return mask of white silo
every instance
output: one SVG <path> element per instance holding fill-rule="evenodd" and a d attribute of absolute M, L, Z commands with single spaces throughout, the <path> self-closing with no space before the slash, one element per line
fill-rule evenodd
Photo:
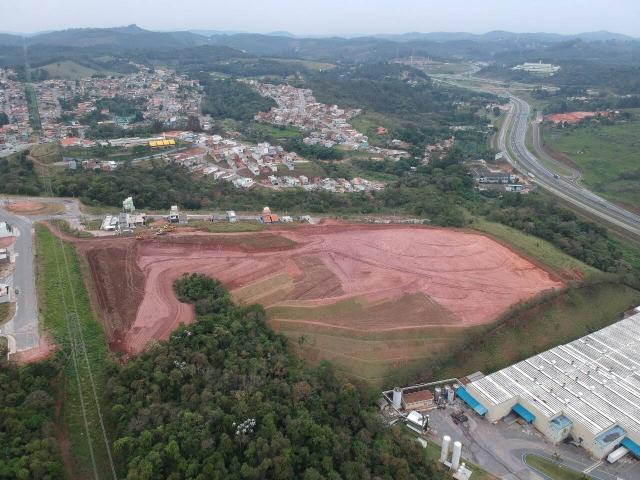
<path fill-rule="evenodd" d="M 462 446 L 461 442 L 457 441 L 455 441 L 453 447 L 453 452 L 452 456 L 451 469 L 457 472 L 460 462 L 462 448 Z"/>
<path fill-rule="evenodd" d="M 441 452 L 440 458 L 440 462 L 443 463 L 447 461 L 449 452 L 449 448 L 451 440 L 450 436 L 446 435 L 444 436 L 443 436 Z"/>
<path fill-rule="evenodd" d="M 393 391 L 393 405 L 396 409 L 400 409 L 401 408 L 402 400 L 402 389 L 398 387 L 395 387 Z"/>

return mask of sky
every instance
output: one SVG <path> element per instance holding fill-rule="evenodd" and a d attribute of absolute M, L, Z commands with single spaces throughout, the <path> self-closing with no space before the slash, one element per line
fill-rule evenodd
<path fill-rule="evenodd" d="M 276 31 L 286 31 L 300 35 L 359 35 L 380 33 L 430 32 L 443 31 L 481 33 L 493 30 L 506 30 L 516 32 L 549 32 L 571 34 L 590 31 L 605 30 L 640 37 L 640 0 L 223 0 L 0 0 L 0 31 L 28 33 L 77 27 L 108 27 L 135 24 L 150 30 L 214 30 L 264 33 Z"/>

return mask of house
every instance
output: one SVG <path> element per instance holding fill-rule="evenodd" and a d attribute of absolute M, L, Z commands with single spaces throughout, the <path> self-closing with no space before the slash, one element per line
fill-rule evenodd
<path fill-rule="evenodd" d="M 276 215 L 271 213 L 271 211 L 269 207 L 264 207 L 262 214 L 259 219 L 261 223 L 265 224 L 269 224 L 276 223 L 280 221 L 279 217 Z"/>
<path fill-rule="evenodd" d="M 403 409 L 408 410 L 425 410 L 431 408 L 434 404 L 434 397 L 432 392 L 428 390 L 418 390 L 418 391 L 407 393 L 403 393 L 402 398 L 402 405 Z"/>
<path fill-rule="evenodd" d="M 64 138 L 60 140 L 60 146 L 63 148 L 75 147 L 83 145 L 82 144 L 82 139 L 77 137 L 67 137 L 69 138 Z"/>

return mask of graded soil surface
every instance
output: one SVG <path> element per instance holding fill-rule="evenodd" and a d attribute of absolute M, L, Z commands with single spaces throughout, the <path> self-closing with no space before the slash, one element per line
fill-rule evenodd
<path fill-rule="evenodd" d="M 113 348 L 130 353 L 140 352 L 153 339 L 166 339 L 180 323 L 188 324 L 195 318 L 192 306 L 178 302 L 173 292 L 172 283 L 184 273 L 198 272 L 220 279 L 240 303 L 262 303 L 272 326 L 291 337 L 319 334 L 312 343 L 329 342 L 336 355 L 352 355 L 348 348 L 359 348 L 367 354 L 367 347 L 349 339 L 376 335 L 385 338 L 385 348 L 373 355 L 393 361 L 402 361 L 405 344 L 393 344 L 392 338 L 405 332 L 424 349 L 415 332 L 443 332 L 490 323 L 510 306 L 519 301 L 528 299 L 545 290 L 562 287 L 562 283 L 550 273 L 482 234 L 436 228 L 397 226 L 325 225 L 283 229 L 271 229 L 267 232 L 230 234 L 178 233 L 144 239 L 108 239 L 74 240 L 75 245 L 88 261 L 102 318 Z M 324 355 L 305 353 L 310 358 L 328 358 Z"/>
<path fill-rule="evenodd" d="M 14 201 L 8 204 L 5 208 L 12 213 L 20 215 L 51 215 L 61 213 L 64 211 L 64 206 L 56 203 L 41 202 L 28 200 L 21 200 L 19 201 Z"/>

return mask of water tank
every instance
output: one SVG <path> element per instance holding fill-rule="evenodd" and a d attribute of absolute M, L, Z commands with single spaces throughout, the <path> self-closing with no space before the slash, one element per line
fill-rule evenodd
<path fill-rule="evenodd" d="M 455 391 L 453 388 L 449 388 L 447 391 L 447 401 L 450 403 L 454 401 L 455 397 Z"/>
<path fill-rule="evenodd" d="M 435 393 L 434 398 L 436 403 L 440 400 L 441 396 L 442 390 L 440 387 L 436 387 L 435 389 Z"/>
<path fill-rule="evenodd" d="M 443 463 L 447 461 L 449 452 L 449 448 L 451 440 L 451 439 L 448 435 L 444 435 L 446 436 L 443 436 L 441 452 L 440 458 L 440 462 Z"/>
<path fill-rule="evenodd" d="M 400 409 L 401 408 L 402 400 L 402 389 L 398 387 L 395 387 L 393 393 L 393 405 L 396 409 Z"/>
<path fill-rule="evenodd" d="M 622 446 L 615 450 L 607 456 L 607 461 L 610 463 L 614 463 L 626 455 L 629 451 L 628 449 Z"/>
<path fill-rule="evenodd" d="M 461 442 L 457 441 L 455 441 L 453 447 L 453 452 L 452 456 L 451 469 L 457 472 L 460 462 L 462 447 L 462 446 Z"/>

